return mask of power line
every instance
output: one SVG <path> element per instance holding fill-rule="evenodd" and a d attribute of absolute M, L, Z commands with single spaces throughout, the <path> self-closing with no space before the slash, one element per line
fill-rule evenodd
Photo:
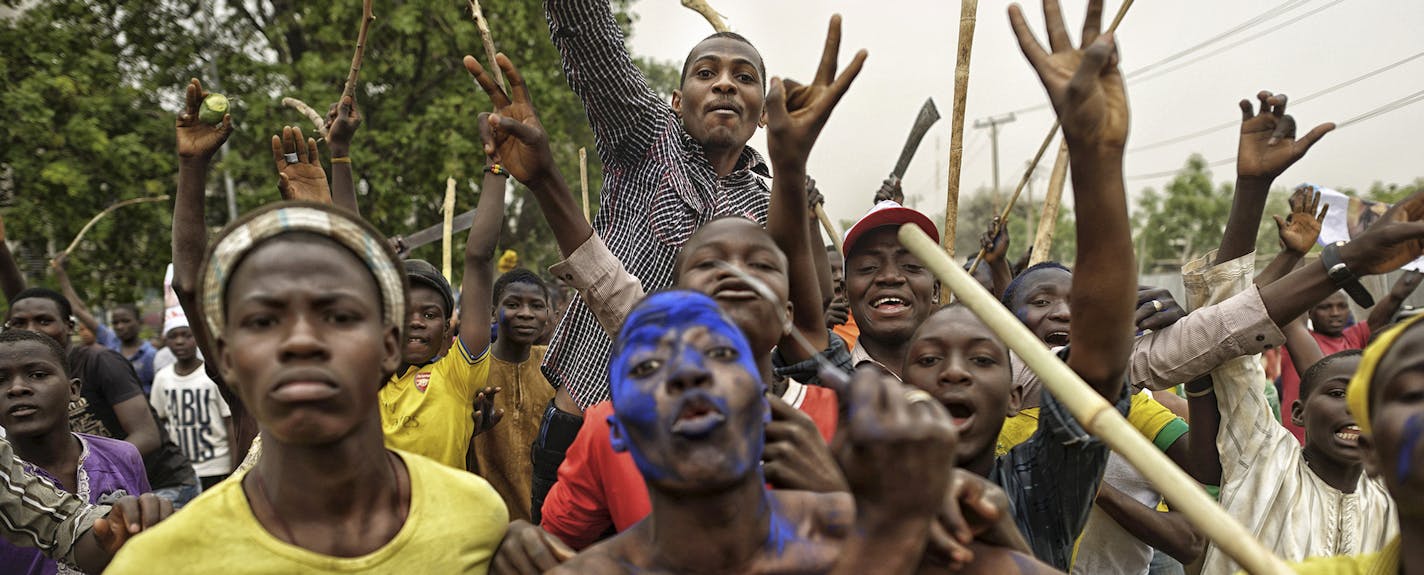
<path fill-rule="evenodd" d="M 1159 77 L 1230 50 L 1241 45 L 1261 39 L 1270 34 L 1334 6 L 1338 4 L 1344 0 L 1333 0 L 1332 2 L 1279 24 L 1258 34 L 1251 37 L 1241 39 L 1195 58 L 1180 63 L 1174 66 L 1152 70 L 1146 68 L 1137 70 L 1125 76 L 1127 80 L 1132 80 L 1138 83 Z"/>
<path fill-rule="evenodd" d="M 1420 52 L 1393 63 L 1296 99 L 1291 99 L 1289 103 L 1299 105 L 1373 77 L 1424 56 L 1424 52 Z M 1180 142 L 1189 140 L 1229 128 L 1239 126 L 1240 122 L 1236 120 L 1232 120 L 1193 132 L 1159 141 L 1131 148 L 1128 152 L 1138 152 L 1162 147 Z"/>
<path fill-rule="evenodd" d="M 1420 90 L 1382 105 L 1337 124 L 1337 130 L 1378 117 L 1424 100 L 1424 90 Z M 1181 171 L 1180 169 L 1166 171 L 1154 172 L 1129 176 L 1125 179 L 1132 180 L 1151 179 L 1175 175 Z M 1236 155 L 1207 163 L 1208 168 L 1224 165 L 1236 161 Z"/>

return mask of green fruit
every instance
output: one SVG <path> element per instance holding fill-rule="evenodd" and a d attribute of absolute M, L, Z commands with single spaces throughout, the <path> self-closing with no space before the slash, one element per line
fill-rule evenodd
<path fill-rule="evenodd" d="M 200 108 L 198 116 L 201 122 L 212 125 L 217 125 L 222 123 L 224 116 L 229 112 L 229 100 L 222 94 L 210 93 L 203 101 Z"/>

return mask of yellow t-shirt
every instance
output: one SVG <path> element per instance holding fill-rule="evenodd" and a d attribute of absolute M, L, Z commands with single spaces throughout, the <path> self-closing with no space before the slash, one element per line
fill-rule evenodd
<path fill-rule="evenodd" d="M 1292 564 L 1291 568 L 1297 575 L 1394 575 L 1400 572 L 1401 562 L 1401 539 L 1397 537 L 1377 552 L 1359 555 L 1309 558 L 1302 562 Z"/>
<path fill-rule="evenodd" d="M 485 574 L 507 527 L 508 516 L 501 498 L 481 477 L 449 468 L 418 455 L 397 451 L 407 466 L 411 480 L 411 501 L 407 520 L 392 540 L 368 555 L 346 558 L 322 555 L 277 539 L 257 521 L 241 486 L 244 471 L 213 487 L 170 518 L 134 537 L 121 550 L 104 573 L 133 574 L 196 572 L 232 574 L 306 573 L 310 574 L 389 573 L 458 573 Z"/>
<path fill-rule="evenodd" d="M 1132 394 L 1131 409 L 1127 418 L 1130 424 L 1164 452 L 1179 438 L 1189 430 L 1187 424 L 1153 398 L 1150 393 L 1141 392 Z M 1005 420 L 995 447 L 995 456 L 1002 456 L 1015 446 L 1028 440 L 1038 428 L 1039 408 L 1028 408 Z"/>
<path fill-rule="evenodd" d="M 473 404 L 476 395 L 487 383 L 489 371 L 488 348 L 474 357 L 457 338 L 446 355 L 429 364 L 407 368 L 404 374 L 394 375 L 379 392 L 383 433 L 388 447 L 422 455 L 456 469 L 465 469 L 466 454 L 474 431 Z"/>

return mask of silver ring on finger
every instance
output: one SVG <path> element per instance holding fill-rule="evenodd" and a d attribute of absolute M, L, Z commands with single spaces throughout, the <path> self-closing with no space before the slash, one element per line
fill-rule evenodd
<path fill-rule="evenodd" d="M 1158 300 L 1153 299 L 1151 303 L 1154 309 L 1154 312 L 1161 312 L 1164 308 L 1163 304 Z"/>
<path fill-rule="evenodd" d="M 284 154 L 284 161 L 290 164 L 298 163 L 299 160 L 297 154 L 294 152 L 288 152 Z"/>

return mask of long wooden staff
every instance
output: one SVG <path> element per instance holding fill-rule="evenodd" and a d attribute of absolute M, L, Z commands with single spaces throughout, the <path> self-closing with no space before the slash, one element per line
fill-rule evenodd
<path fill-rule="evenodd" d="M 1007 218 L 1020 194 L 1028 182 L 1047 148 L 1060 128 L 1060 122 L 1056 120 L 1046 136 L 1034 158 L 1027 167 L 1013 194 L 1004 207 L 1000 217 L 1000 222 L 1007 222 Z M 1124 0 L 1106 33 L 1111 34 L 1116 30 L 1135 0 Z M 982 247 L 971 265 L 969 273 L 973 274 L 986 253 Z"/>
<path fill-rule="evenodd" d="M 364 0 L 362 21 L 359 29 L 357 41 L 348 77 L 343 90 L 342 99 L 349 97 L 354 97 L 355 88 L 362 63 L 367 40 L 369 25 L 375 18 L 373 13 L 372 0 Z"/>
<path fill-rule="evenodd" d="M 954 101 L 951 116 L 951 129 L 948 189 L 945 214 L 945 221 L 942 244 L 945 251 L 952 256 L 954 254 L 962 157 L 962 143 L 969 74 L 974 31 L 976 25 L 978 0 L 962 0 L 961 5 L 961 14 L 954 81 Z"/>
<path fill-rule="evenodd" d="M 280 102 L 285 106 L 294 109 L 309 119 L 313 124 L 320 139 L 325 140 L 327 136 L 327 129 L 324 118 L 306 103 L 298 99 L 290 97 L 284 97 Z"/>
<path fill-rule="evenodd" d="M 165 201 L 171 197 L 167 195 L 160 196 L 129 199 L 114 203 L 98 213 L 89 220 L 81 229 L 66 248 L 56 259 L 69 255 L 87 233 L 100 219 L 119 208 L 131 205 L 146 203 Z"/>
<path fill-rule="evenodd" d="M 1035 240 L 1033 244 L 1029 266 L 1049 260 L 1055 229 L 1068 169 L 1068 153 L 1066 141 L 1060 145 L 1052 170 Z"/>
<path fill-rule="evenodd" d="M 583 210 L 586 220 L 591 223 L 588 189 L 587 156 L 585 147 L 580 147 L 578 151 L 580 172 L 580 182 Z"/>
<path fill-rule="evenodd" d="M 934 241 L 914 224 L 901 226 L 899 237 L 902 244 L 925 264 L 953 294 L 1001 338 L 1040 378 L 1047 391 L 1052 393 L 1085 429 L 1133 464 L 1172 503 L 1173 509 L 1181 512 L 1223 551 L 1253 574 L 1283 574 L 1291 572 L 1283 562 L 1269 551 L 1207 495 L 1205 491 L 1130 424 L 1102 397 L 1056 356 L 994 297 L 938 247 Z"/>
<path fill-rule="evenodd" d="M 730 30 L 718 12 L 714 9 L 704 0 L 681 0 L 681 4 L 685 7 L 694 11 L 702 15 L 717 32 L 728 32 Z"/>
<path fill-rule="evenodd" d="M 454 210 L 456 195 L 456 180 L 449 176 L 442 206 L 443 217 L 442 234 L 442 272 L 448 281 L 453 281 L 452 272 L 452 241 Z"/>
<path fill-rule="evenodd" d="M 508 89 L 502 69 L 498 65 L 495 59 L 497 53 L 492 39 L 492 35 L 486 19 L 483 14 L 482 9 L 478 0 L 468 0 L 468 5 L 481 37 L 483 45 L 490 63 L 489 69 L 493 69 L 497 83 L 507 91 Z"/>

